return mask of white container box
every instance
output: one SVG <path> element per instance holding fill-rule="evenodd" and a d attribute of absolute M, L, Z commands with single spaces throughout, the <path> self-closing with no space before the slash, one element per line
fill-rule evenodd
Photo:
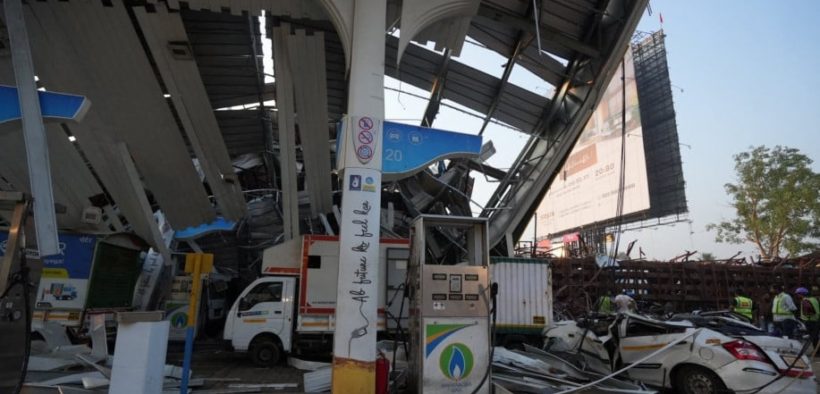
<path fill-rule="evenodd" d="M 499 289 L 497 297 L 498 306 L 497 313 L 496 332 L 507 334 L 540 335 L 543 328 L 547 326 L 553 318 L 551 265 L 548 260 L 523 258 L 491 257 L 490 281 L 498 283 Z"/>

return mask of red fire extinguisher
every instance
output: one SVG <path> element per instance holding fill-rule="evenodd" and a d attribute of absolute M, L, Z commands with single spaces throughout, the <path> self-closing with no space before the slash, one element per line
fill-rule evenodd
<path fill-rule="evenodd" d="M 389 378 L 388 378 L 390 367 L 390 362 L 386 358 L 382 352 L 380 352 L 376 361 L 376 394 L 388 394 L 388 386 Z"/>

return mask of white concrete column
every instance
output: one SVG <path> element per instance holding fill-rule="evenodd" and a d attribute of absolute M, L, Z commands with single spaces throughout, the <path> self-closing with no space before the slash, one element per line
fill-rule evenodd
<path fill-rule="evenodd" d="M 378 295 L 379 282 L 379 246 L 382 162 L 381 153 L 381 142 L 384 113 L 384 72 L 386 0 L 355 0 L 349 86 L 348 111 L 343 139 L 340 145 L 340 177 L 343 187 L 341 214 L 338 288 L 334 342 L 332 389 L 334 393 L 375 393 L 375 372 Z"/>

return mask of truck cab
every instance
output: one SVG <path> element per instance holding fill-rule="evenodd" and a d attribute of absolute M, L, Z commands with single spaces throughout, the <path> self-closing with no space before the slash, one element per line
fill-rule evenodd
<path fill-rule="evenodd" d="M 269 276 L 259 278 L 245 288 L 231 308 L 226 319 L 224 338 L 230 341 L 235 351 L 248 352 L 255 363 L 262 365 L 277 363 L 283 352 L 291 352 L 294 310 L 294 303 L 296 295 L 296 278 L 281 276 Z"/>

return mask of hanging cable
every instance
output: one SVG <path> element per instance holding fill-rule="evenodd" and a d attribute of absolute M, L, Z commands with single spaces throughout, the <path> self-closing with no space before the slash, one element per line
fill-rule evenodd
<path fill-rule="evenodd" d="M 618 253 L 621 236 L 621 229 L 623 222 L 623 211 L 625 190 L 626 158 L 626 87 L 625 64 L 625 59 L 622 59 L 622 63 L 621 78 L 622 82 L 621 93 L 622 102 L 621 125 L 621 141 L 620 164 L 618 194 L 616 206 L 616 220 L 617 222 L 612 250 L 612 258 L 606 263 L 613 265 Z"/>
<path fill-rule="evenodd" d="M 615 219 L 617 222 L 614 233 L 613 244 L 606 262 L 600 266 L 590 280 L 585 283 L 583 288 L 597 281 L 598 277 L 604 268 L 614 266 L 618 251 L 621 237 L 621 230 L 623 222 L 623 211 L 625 188 L 626 147 L 626 87 L 625 64 L 625 58 L 622 62 L 621 78 L 622 82 L 621 93 L 622 102 L 621 127 L 621 142 L 620 163 L 619 180 Z M 599 299 L 603 294 L 598 294 Z"/>

